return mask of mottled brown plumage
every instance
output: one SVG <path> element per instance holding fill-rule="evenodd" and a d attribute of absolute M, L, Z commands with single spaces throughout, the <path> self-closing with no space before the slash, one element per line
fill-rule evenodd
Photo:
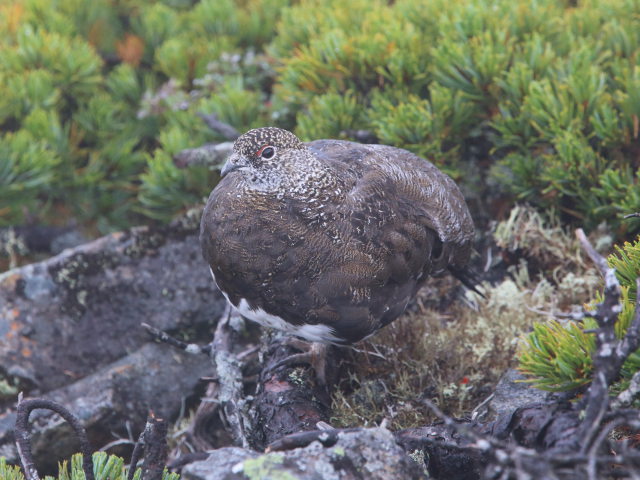
<path fill-rule="evenodd" d="M 324 140 L 303 143 L 288 131 L 269 127 L 249 131 L 235 142 L 233 152 L 222 172 L 224 176 L 210 196 L 202 217 L 201 241 L 204 258 L 209 263 L 217 285 L 244 316 L 313 341 L 336 343 L 352 343 L 367 337 L 399 316 L 427 277 L 448 270 L 463 277 L 470 254 L 474 228 L 465 202 L 456 184 L 430 163 L 402 149 L 379 145 L 364 145 L 346 141 Z"/>

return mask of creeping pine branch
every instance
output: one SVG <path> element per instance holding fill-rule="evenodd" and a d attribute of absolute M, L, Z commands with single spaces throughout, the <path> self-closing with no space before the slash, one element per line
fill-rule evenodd
<path fill-rule="evenodd" d="M 179 168 L 185 168 L 193 166 L 205 166 L 211 169 L 219 168 L 224 164 L 232 149 L 232 142 L 216 143 L 205 144 L 199 147 L 190 149 L 185 149 L 177 153 L 174 157 L 174 164 Z"/>
<path fill-rule="evenodd" d="M 215 114 L 206 114 L 198 111 L 197 115 L 206 123 L 208 127 L 222 135 L 228 142 L 208 144 L 203 145 L 197 148 L 183 150 L 177 153 L 174 158 L 175 165 L 180 168 L 185 168 L 190 166 L 201 165 L 207 166 L 210 168 L 220 168 L 224 163 L 231 152 L 232 144 L 241 134 L 232 126 L 219 120 Z"/>
<path fill-rule="evenodd" d="M 14 432 L 19 456 L 25 475 L 26 480 L 39 480 L 39 478 L 31 450 L 31 443 L 28 428 L 29 417 L 32 411 L 36 409 L 43 409 L 50 410 L 60 415 L 64 420 L 70 424 L 74 431 L 80 442 L 80 448 L 83 455 L 83 463 L 82 467 L 85 475 L 85 480 L 94 480 L 92 454 L 85 430 L 78 419 L 63 406 L 53 401 L 42 399 L 35 399 L 23 400 L 21 393 L 18 399 L 16 418 L 16 422 Z"/>

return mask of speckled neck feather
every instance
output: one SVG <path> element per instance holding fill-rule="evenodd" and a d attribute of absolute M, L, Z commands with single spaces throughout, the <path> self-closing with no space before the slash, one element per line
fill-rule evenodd
<path fill-rule="evenodd" d="M 247 159 L 252 168 L 243 172 L 239 187 L 247 195 L 263 193 L 274 195 L 277 199 L 294 198 L 311 202 L 311 208 L 320 208 L 328 199 L 328 192 L 339 196 L 342 192 L 342 183 L 333 170 L 320 162 L 312 152 L 292 132 L 274 127 L 265 127 L 248 131 L 235 141 L 233 151 Z M 276 152 L 273 158 L 265 160 L 255 154 L 265 146 L 274 147 Z"/>

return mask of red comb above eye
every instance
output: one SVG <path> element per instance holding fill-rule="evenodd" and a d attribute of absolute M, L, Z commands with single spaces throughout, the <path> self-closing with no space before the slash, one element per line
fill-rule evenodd
<path fill-rule="evenodd" d="M 258 156 L 260 156 L 265 149 L 266 147 L 267 149 L 268 145 L 265 145 L 263 146 L 257 151 L 255 155 Z"/>

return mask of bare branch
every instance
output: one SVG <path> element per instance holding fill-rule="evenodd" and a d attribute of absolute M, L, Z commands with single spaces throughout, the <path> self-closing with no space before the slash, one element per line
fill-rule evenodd
<path fill-rule="evenodd" d="M 219 133 L 226 139 L 232 141 L 237 139 L 241 134 L 232 126 L 219 120 L 216 114 L 206 114 L 202 112 L 198 112 L 197 115 L 206 123 L 208 127 L 215 131 Z"/>
<path fill-rule="evenodd" d="M 39 478 L 32 454 L 28 423 L 31 412 L 36 409 L 44 409 L 53 411 L 61 416 L 64 420 L 70 424 L 74 431 L 80 442 L 80 449 L 83 455 L 83 469 L 86 480 L 94 480 L 92 454 L 85 430 L 78 419 L 72 414 L 62 405 L 52 401 L 44 399 L 33 399 L 23 400 L 21 393 L 18 400 L 16 415 L 16 422 L 14 432 L 17 447 L 23 469 L 27 480 L 39 480 Z"/>
<path fill-rule="evenodd" d="M 599 254 L 591 244 L 585 234 L 583 230 L 579 228 L 576 231 L 576 235 L 583 249 L 587 254 L 599 270 L 602 276 L 606 278 L 608 270 L 612 270 L 608 266 L 606 260 L 603 256 Z"/>
<path fill-rule="evenodd" d="M 197 148 L 185 149 L 179 152 L 173 157 L 175 165 L 179 168 L 185 168 L 193 166 L 205 166 L 211 169 L 219 168 L 224 164 L 232 149 L 233 144 L 230 142 L 225 142 L 221 143 L 217 143 L 205 144 Z"/>
<path fill-rule="evenodd" d="M 218 323 L 212 344 L 212 359 L 215 365 L 219 388 L 218 397 L 223 418 L 227 423 L 235 443 L 248 449 L 249 443 L 247 432 L 251 432 L 251 422 L 249 416 L 246 412 L 246 401 L 243 390 L 243 378 L 240 363 L 231 350 L 236 334 L 230 324 L 235 315 L 229 307 L 226 314 Z"/>
<path fill-rule="evenodd" d="M 209 355 L 211 351 L 211 345 L 200 346 L 196 344 L 188 344 L 171 336 L 167 333 L 148 324 L 143 322 L 141 325 L 154 339 L 167 344 L 191 354 L 199 354 L 201 353 Z"/>
<path fill-rule="evenodd" d="M 615 409 L 622 407 L 629 406 L 633 400 L 640 392 L 640 371 L 637 371 L 633 376 L 631 380 L 628 388 L 620 393 L 616 399 L 611 403 L 612 408 Z"/>
<path fill-rule="evenodd" d="M 620 356 L 626 358 L 634 352 L 640 347 L 640 295 L 636 294 L 636 301 L 634 318 L 632 320 L 623 339 L 618 348 L 616 353 Z M 636 278 L 636 291 L 640 293 L 640 278 Z"/>

